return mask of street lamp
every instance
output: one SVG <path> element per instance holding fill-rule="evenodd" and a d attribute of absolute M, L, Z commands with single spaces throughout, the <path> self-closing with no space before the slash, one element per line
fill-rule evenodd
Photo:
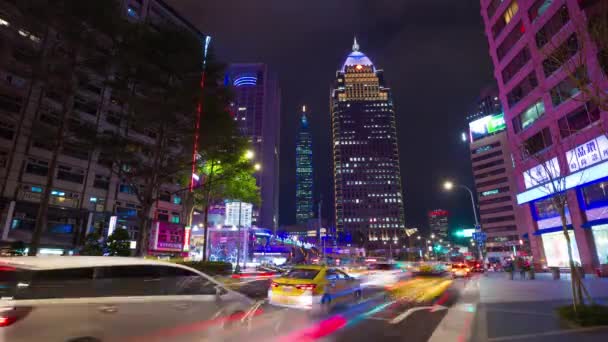
<path fill-rule="evenodd" d="M 435 238 L 435 234 L 431 234 L 431 239 L 434 239 Z"/>
<path fill-rule="evenodd" d="M 255 171 L 259 171 L 261 169 L 261 165 L 259 163 L 255 163 L 257 164 L 254 164 L 254 169 Z"/>
<path fill-rule="evenodd" d="M 247 150 L 245 153 L 245 158 L 249 160 L 253 159 L 255 155 L 253 151 L 251 150 Z"/>
<path fill-rule="evenodd" d="M 421 238 L 421 236 L 417 236 L 417 240 L 420 240 Z"/>
<path fill-rule="evenodd" d="M 464 189 L 469 193 L 471 201 L 473 212 L 475 224 L 475 228 L 476 230 L 480 229 L 480 227 L 479 222 L 477 216 L 477 212 L 475 204 L 474 197 L 472 190 L 468 187 L 464 185 L 460 184 L 456 184 L 456 187 L 457 186 Z M 444 182 L 443 186 L 445 190 L 450 191 L 455 187 L 454 183 L 448 180 Z M 484 266 L 484 270 L 485 270 L 485 266 L 484 257 L 482 252 L 481 245 L 478 245 L 478 251 L 481 261 Z M 472 243 L 472 246 L 475 246 L 475 243 Z"/>

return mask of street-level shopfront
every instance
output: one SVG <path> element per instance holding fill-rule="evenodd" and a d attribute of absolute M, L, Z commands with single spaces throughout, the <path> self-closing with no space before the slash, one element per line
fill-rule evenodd
<path fill-rule="evenodd" d="M 149 254 L 158 256 L 171 257 L 183 257 L 188 256 L 189 236 L 189 228 L 187 228 L 183 225 L 174 223 L 159 221 L 153 221 L 150 236 Z"/>
<path fill-rule="evenodd" d="M 608 178 L 603 178 L 576 188 L 575 187 L 577 203 L 571 203 L 570 206 L 577 206 L 576 210 L 580 210 L 585 221 L 579 228 L 572 225 L 570 208 L 566 207 L 566 218 L 568 230 L 574 261 L 578 264 L 583 264 L 579 251 L 581 240 L 577 241 L 575 234 L 575 229 L 581 229 L 583 234 L 589 234 L 593 245 L 584 247 L 591 251 L 592 256 L 597 258 L 593 263 L 608 264 Z M 564 234 L 559 213 L 553 202 L 551 197 L 535 200 L 530 203 L 531 214 L 536 224 L 536 230 L 533 235 L 541 239 L 546 266 L 568 267 L 567 241 Z"/>

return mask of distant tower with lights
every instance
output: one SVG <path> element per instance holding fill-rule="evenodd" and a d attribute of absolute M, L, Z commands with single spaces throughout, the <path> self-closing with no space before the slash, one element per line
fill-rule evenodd
<path fill-rule="evenodd" d="M 296 146 L 296 220 L 298 224 L 305 224 L 314 216 L 313 209 L 313 171 L 312 148 L 312 135 L 310 131 L 309 122 L 306 113 L 306 106 L 303 106 L 301 114 Z"/>
<path fill-rule="evenodd" d="M 336 79 L 331 95 L 331 123 L 333 142 L 334 190 L 335 202 L 334 206 L 337 231 L 350 234 L 355 243 L 367 242 L 369 246 L 397 243 L 404 235 L 404 205 L 403 201 L 395 114 L 390 89 L 385 86 L 382 70 L 376 69 L 371 60 L 362 53 L 355 37 L 352 51 L 336 74 Z"/>

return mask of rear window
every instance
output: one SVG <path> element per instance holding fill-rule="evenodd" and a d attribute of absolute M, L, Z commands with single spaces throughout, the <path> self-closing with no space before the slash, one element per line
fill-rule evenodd
<path fill-rule="evenodd" d="M 314 279 L 317 275 L 319 272 L 319 270 L 313 269 L 293 269 L 289 271 L 282 277 L 284 278 L 301 279 Z"/>

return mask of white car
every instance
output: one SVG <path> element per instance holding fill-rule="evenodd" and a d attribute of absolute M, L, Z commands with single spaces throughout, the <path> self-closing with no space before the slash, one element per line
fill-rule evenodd
<path fill-rule="evenodd" d="M 240 294 L 227 289 L 210 277 L 191 268 L 175 264 L 136 258 L 112 257 L 59 256 L 55 257 L 18 257 L 0 258 L 0 342 L 37 341 L 107 341 L 156 338 L 160 336 L 170 339 L 182 338 L 185 333 L 195 335 L 200 341 L 214 338 L 233 321 L 243 319 L 253 304 L 251 300 Z"/>
<path fill-rule="evenodd" d="M 403 269 L 399 268 L 397 264 L 393 263 L 376 263 L 369 266 L 369 269 L 367 273 L 362 279 L 362 285 L 367 286 L 389 286 L 394 284 L 402 280 L 407 274 Z"/>

